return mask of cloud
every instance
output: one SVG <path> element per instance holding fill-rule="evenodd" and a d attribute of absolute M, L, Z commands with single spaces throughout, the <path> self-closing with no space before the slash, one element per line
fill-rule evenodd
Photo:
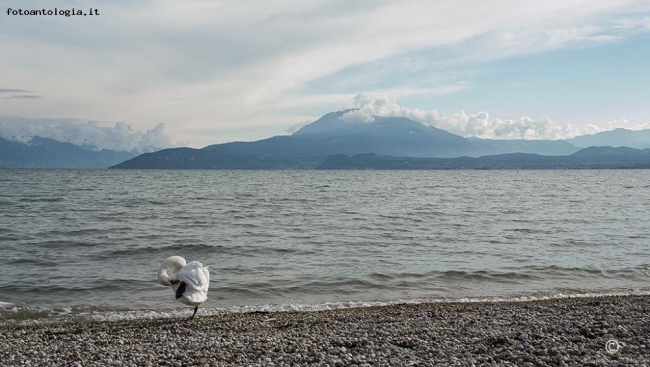
<path fill-rule="evenodd" d="M 102 1 L 100 16 L 81 19 L 4 16 L 0 26 L 0 46 L 9 52 L 0 53 L 0 72 L 6 85 L 36 90 L 45 97 L 22 103 L 13 98 L 0 100 L 0 109 L 4 114 L 24 116 L 68 116 L 85 120 L 134 121 L 133 128 L 142 130 L 164 119 L 168 132 L 178 139 L 195 139 L 223 140 L 222 131 L 245 126 L 252 129 L 260 124 L 260 116 L 272 116 L 266 123 L 278 132 L 307 115 L 322 113 L 331 102 L 315 102 L 297 111 L 292 107 L 284 107 L 303 97 L 401 89 L 415 90 L 454 84 L 444 76 L 437 76 L 439 65 L 453 66 L 464 60 L 480 62 L 561 48 L 576 44 L 612 42 L 626 34 L 648 29 L 646 0 L 586 1 L 582 0 L 478 1 L 380 0 L 315 0 L 299 2 L 285 0 L 249 1 L 226 0 L 222 1 L 198 0 L 183 3 L 173 0 Z M 342 89 L 333 83 L 331 89 L 309 89 L 309 83 L 355 67 L 361 70 L 348 78 L 359 80 Z M 391 57 L 395 64 L 371 74 L 365 72 L 368 65 L 381 64 Z M 42 8 L 42 2 L 21 1 L 22 8 Z M 88 5 L 79 0 L 69 0 L 65 6 L 79 7 Z M 439 57 L 416 56 L 440 49 Z M 421 81 L 425 74 L 436 82 Z M 200 134 L 204 130 L 216 131 L 212 135 Z M 413 70 L 422 71 L 416 75 L 407 74 Z"/>
<path fill-rule="evenodd" d="M 0 93 L 7 93 L 14 94 L 6 97 L 2 97 L 2 99 L 40 99 L 43 97 L 33 94 L 35 92 L 21 89 L 1 88 L 0 89 Z"/>
<path fill-rule="evenodd" d="M 30 91 L 19 89 L 14 89 L 0 88 L 0 93 L 32 93 L 34 92 Z"/>
<path fill-rule="evenodd" d="M 643 130 L 650 129 L 650 120 L 646 122 L 647 123 L 631 125 L 627 119 L 618 119 L 620 120 L 609 121 L 603 126 L 598 126 L 591 124 L 587 125 L 582 131 L 583 134 L 595 134 L 600 132 L 614 130 L 620 128 L 631 130 Z"/>
<path fill-rule="evenodd" d="M 93 146 L 99 149 L 109 149 L 119 151 L 128 151 L 136 154 L 153 151 L 174 146 L 164 132 L 164 124 L 159 124 L 154 127 L 143 132 L 135 130 L 129 125 L 123 122 L 118 122 L 113 125 L 91 121 L 84 122 L 73 119 L 39 119 L 5 116 L 0 116 L 0 136 L 7 139 L 29 142 L 35 136 L 71 143 L 82 146 Z"/>
<path fill-rule="evenodd" d="M 4 97 L 2 98 L 4 99 L 38 99 L 42 98 L 41 96 L 33 95 L 12 95 L 14 96 Z"/>
<path fill-rule="evenodd" d="M 374 121 L 374 116 L 391 117 L 405 117 L 427 126 L 431 126 L 445 130 L 464 137 L 475 137 L 489 139 L 522 139 L 533 140 L 550 139 L 550 140 L 571 138 L 583 134 L 591 134 L 623 127 L 629 129 L 638 130 L 650 128 L 650 121 L 642 125 L 630 126 L 626 119 L 608 122 L 603 128 L 593 124 L 581 129 L 570 124 L 563 125 L 558 124 L 548 117 L 531 117 L 523 116 L 517 119 L 492 119 L 487 112 L 483 111 L 468 115 L 464 110 L 450 115 L 433 110 L 427 111 L 402 107 L 384 95 L 360 94 L 349 104 L 343 107 L 355 109 L 339 117 L 345 121 L 364 122 Z"/>

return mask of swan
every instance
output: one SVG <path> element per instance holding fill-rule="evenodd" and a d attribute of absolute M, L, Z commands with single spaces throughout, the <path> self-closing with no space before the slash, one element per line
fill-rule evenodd
<path fill-rule="evenodd" d="M 158 275 L 159 283 L 165 286 L 172 286 L 174 290 L 176 299 L 186 305 L 195 306 L 193 315 L 189 318 L 194 318 L 200 304 L 207 300 L 207 294 L 209 286 L 209 272 L 207 267 L 204 267 L 202 263 L 197 261 L 186 262 L 184 258 L 180 256 L 171 256 L 162 262 L 159 268 Z M 171 269 L 171 276 L 169 272 Z"/>

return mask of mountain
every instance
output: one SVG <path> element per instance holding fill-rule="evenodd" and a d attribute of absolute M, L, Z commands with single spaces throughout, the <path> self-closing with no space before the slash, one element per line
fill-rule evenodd
<path fill-rule="evenodd" d="M 520 152 L 525 153 L 538 153 L 550 155 L 564 155 L 576 152 L 578 148 L 564 141 L 547 141 L 511 140 L 505 141 L 465 138 L 431 126 L 426 126 L 406 118 L 398 117 L 376 117 L 370 122 L 358 122 L 345 120 L 344 115 L 352 110 L 347 110 L 329 113 L 288 136 L 277 136 L 253 142 L 239 142 L 211 145 L 201 149 L 177 148 L 141 155 L 110 168 L 210 169 L 306 169 L 315 168 L 329 156 L 338 154 L 351 155 L 370 153 L 386 156 L 429 157 L 450 157 L 469 156 L 474 157 L 504 153 Z"/>
<path fill-rule="evenodd" d="M 501 140 L 483 139 L 469 138 L 482 141 L 483 144 L 488 145 L 494 153 L 492 154 L 501 154 L 517 152 L 524 153 L 547 155 L 552 156 L 569 155 L 579 150 L 580 149 L 565 140 L 525 140 L 521 139 L 511 140 Z"/>
<path fill-rule="evenodd" d="M 365 143 L 362 150 L 356 145 L 358 153 L 370 152 L 383 155 L 422 157 L 441 157 L 476 156 L 512 152 L 537 153 L 553 155 L 562 155 L 571 154 L 579 149 L 567 142 L 559 140 L 489 140 L 474 138 L 465 138 L 431 126 L 427 126 L 409 119 L 401 117 L 374 117 L 373 122 L 360 122 L 346 121 L 342 116 L 353 110 L 345 110 L 331 113 L 295 132 L 292 136 L 310 139 L 316 141 L 347 141 L 354 144 L 356 139 Z M 339 149 L 338 154 L 349 154 Z"/>
<path fill-rule="evenodd" d="M 365 169 L 380 170 L 438 170 L 461 169 L 646 169 L 650 168 L 650 149 L 641 150 L 632 148 L 589 147 L 567 156 L 544 156 L 536 154 L 514 153 L 479 157 L 437 158 L 419 158 L 382 156 L 374 154 L 359 154 L 351 157 L 346 155 L 332 155 L 317 169 L 330 170 L 361 170 Z"/>
<path fill-rule="evenodd" d="M 26 143 L 0 138 L 0 167 L 5 168 L 106 168 L 126 160 L 133 158 L 134 154 L 122 151 L 118 152 L 110 150 L 88 150 L 73 144 L 60 142 L 52 139 L 33 137 L 29 143 Z"/>
<path fill-rule="evenodd" d="M 347 114 L 355 110 L 344 110 L 326 114 L 319 119 L 303 127 L 291 135 L 273 137 L 251 142 L 235 142 L 211 145 L 201 149 L 181 148 L 167 149 L 134 157 L 131 153 L 97 149 L 92 146 L 78 146 L 49 139 L 35 137 L 28 144 L 0 138 L 0 167 L 61 168 L 142 168 L 165 169 L 316 169 L 328 159 L 331 165 L 335 156 L 342 162 L 349 159 L 387 157 L 436 158 L 458 158 L 458 162 L 474 157 L 495 156 L 503 155 L 514 162 L 521 156 L 530 161 L 532 156 L 507 155 L 512 153 L 533 154 L 544 156 L 566 156 L 574 154 L 582 147 L 606 145 L 650 148 L 650 130 L 634 131 L 622 129 L 578 137 L 568 140 L 496 140 L 462 137 L 432 126 L 427 126 L 403 117 L 376 117 L 367 122 L 350 119 Z"/>
<path fill-rule="evenodd" d="M 490 147 L 479 141 L 473 141 L 434 127 L 424 125 L 406 118 L 394 117 L 375 117 L 372 122 L 356 122 L 346 121 L 341 118 L 346 111 L 340 111 L 326 115 L 296 132 L 291 136 L 295 139 L 309 140 L 312 144 L 318 144 L 324 146 L 327 154 L 350 154 L 370 152 L 387 155 L 397 155 L 419 157 L 451 157 L 461 155 L 482 155 L 490 151 Z"/>
<path fill-rule="evenodd" d="M 641 149 L 650 148 L 650 129 L 644 130 L 634 131 L 622 128 L 619 128 L 614 130 L 601 132 L 593 135 L 585 135 L 576 137 L 571 139 L 567 139 L 567 141 L 577 147 L 603 146 L 622 147 L 628 147 Z"/>
<path fill-rule="evenodd" d="M 111 167 L 113 169 L 315 169 L 326 157 L 275 156 L 252 154 L 236 154 L 224 152 L 219 149 L 213 149 L 171 148 L 152 153 L 146 153 Z"/>
<path fill-rule="evenodd" d="M 338 118 L 346 111 L 340 111 L 325 115 L 320 119 L 302 128 L 290 136 L 278 136 L 253 142 L 235 142 L 208 146 L 202 149 L 211 153 L 228 154 L 303 157 L 307 156 L 324 158 L 332 154 L 355 154 L 369 152 L 387 155 L 402 155 L 426 157 L 436 156 L 481 155 L 491 151 L 490 147 L 479 142 L 475 142 L 433 127 L 429 127 L 405 118 L 376 118 L 372 123 L 348 122 Z"/>

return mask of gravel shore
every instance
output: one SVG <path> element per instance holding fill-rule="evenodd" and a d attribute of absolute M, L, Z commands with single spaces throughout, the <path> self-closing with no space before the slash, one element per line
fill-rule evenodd
<path fill-rule="evenodd" d="M 521 366 L 584 366 L 650 365 L 650 296 L 603 297 L 558 299 L 526 302 L 449 303 L 408 304 L 314 312 L 292 312 L 229 314 L 202 317 L 200 310 L 196 319 L 165 319 L 105 322 L 80 322 L 0 327 L 0 365 L 133 366 L 274 366 L 314 365 L 345 366 L 514 365 Z"/>

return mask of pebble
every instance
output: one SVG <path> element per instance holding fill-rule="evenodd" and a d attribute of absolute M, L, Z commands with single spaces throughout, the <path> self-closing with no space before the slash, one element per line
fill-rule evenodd
<path fill-rule="evenodd" d="M 156 319 L 103 322 L 72 321 L 65 323 L 44 323 L 32 325 L 6 325 L 0 327 L 0 366 L 28 365 L 109 366 L 294 366 L 340 366 L 517 365 L 534 366 L 557 365 L 650 365 L 650 328 L 650 296 L 609 296 L 605 297 L 560 299 L 525 302 L 441 303 L 406 304 L 312 312 L 281 312 L 265 314 L 236 313 L 187 319 Z M 612 338 L 621 347 L 614 352 L 604 347 Z"/>

